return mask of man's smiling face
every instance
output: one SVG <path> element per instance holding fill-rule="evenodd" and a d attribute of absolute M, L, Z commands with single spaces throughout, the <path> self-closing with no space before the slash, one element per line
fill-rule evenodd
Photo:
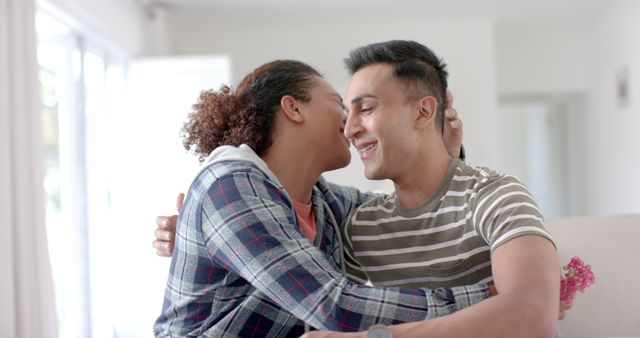
<path fill-rule="evenodd" d="M 418 109 L 414 103 L 407 100 L 406 87 L 402 82 L 393 75 L 393 65 L 385 63 L 380 63 L 364 67 L 353 74 L 347 92 L 346 103 L 349 112 L 345 129 L 345 135 L 356 148 L 365 167 L 365 176 L 370 179 L 395 179 L 406 173 L 417 154 L 417 139 L 415 133 L 415 121 Z"/>

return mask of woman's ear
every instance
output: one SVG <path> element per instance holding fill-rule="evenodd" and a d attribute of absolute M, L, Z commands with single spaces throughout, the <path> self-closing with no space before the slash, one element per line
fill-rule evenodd
<path fill-rule="evenodd" d="M 304 120 L 304 116 L 300 112 L 300 106 L 298 101 L 293 97 L 289 95 L 286 95 L 281 98 L 280 107 L 284 114 L 285 118 L 293 122 L 298 123 L 302 123 Z"/>

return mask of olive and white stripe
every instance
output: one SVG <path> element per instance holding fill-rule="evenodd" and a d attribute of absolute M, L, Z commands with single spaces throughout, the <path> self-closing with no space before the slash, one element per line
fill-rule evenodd
<path fill-rule="evenodd" d="M 490 252 L 514 237 L 525 235 L 539 235 L 552 240 L 544 226 L 542 216 L 528 190 L 517 178 L 497 172 L 487 168 L 474 167 L 458 160 L 453 160 L 440 187 L 433 197 L 418 207 L 407 210 L 398 205 L 395 194 L 378 197 L 364 204 L 351 215 L 343 228 L 345 233 L 346 265 L 348 276 L 359 283 L 368 280 L 376 286 L 426 287 L 430 288 L 466 285 L 491 280 Z"/>

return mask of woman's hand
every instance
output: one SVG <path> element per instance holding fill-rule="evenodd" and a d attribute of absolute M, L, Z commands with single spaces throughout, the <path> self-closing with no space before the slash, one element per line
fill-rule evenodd
<path fill-rule="evenodd" d="M 448 154 L 453 158 L 459 158 L 460 154 L 463 137 L 463 131 L 462 120 L 460 120 L 456 110 L 453 106 L 453 96 L 450 90 L 447 90 L 447 105 L 445 109 L 444 115 L 443 140 Z"/>

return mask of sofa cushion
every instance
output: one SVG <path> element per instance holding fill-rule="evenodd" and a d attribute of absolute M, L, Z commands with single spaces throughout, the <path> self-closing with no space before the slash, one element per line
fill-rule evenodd
<path fill-rule="evenodd" d="M 573 218 L 548 221 L 547 225 L 556 242 L 561 264 L 567 264 L 572 256 L 578 256 L 591 266 L 597 281 L 583 293 L 578 293 L 570 310 L 564 320 L 560 321 L 559 325 L 563 338 L 628 336 L 640 337 L 640 215 L 626 215 L 624 216 Z"/>

